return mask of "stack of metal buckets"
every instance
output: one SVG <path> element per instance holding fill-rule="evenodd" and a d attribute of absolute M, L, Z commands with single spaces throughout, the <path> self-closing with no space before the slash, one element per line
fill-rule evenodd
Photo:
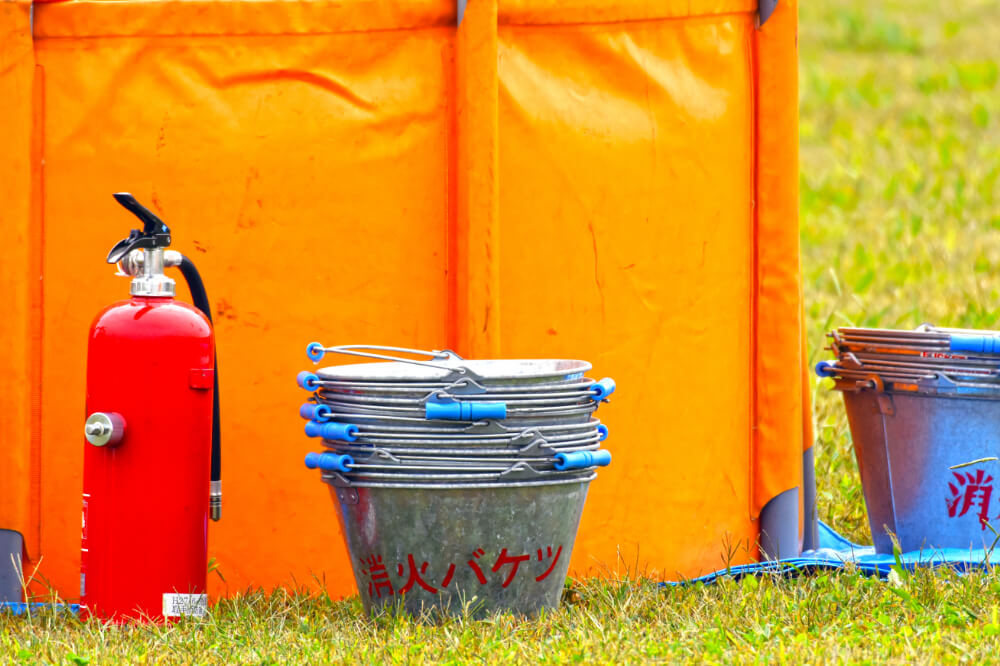
<path fill-rule="evenodd" d="M 874 544 L 878 553 L 892 553 L 892 533 L 904 551 L 956 548 L 965 550 L 991 547 L 1000 528 L 1000 466 L 993 458 L 1000 456 L 1000 332 L 940 328 L 924 325 L 913 331 L 854 328 L 842 328 L 830 334 L 837 360 L 819 362 L 816 374 L 832 378 L 843 395 L 860 471 Z"/>
<path fill-rule="evenodd" d="M 596 477 L 595 468 L 610 464 L 610 453 L 600 448 L 609 431 L 593 414 L 615 389 L 612 379 L 595 380 L 585 377 L 592 365 L 577 360 L 465 360 L 451 352 L 429 352 L 382 346 L 325 346 L 311 342 L 306 354 L 317 363 L 329 352 L 389 361 L 333 366 L 299 374 L 298 384 L 313 395 L 301 408 L 308 436 L 321 438 L 326 451 L 306 455 L 306 467 L 318 468 L 331 490 L 364 606 L 369 612 L 386 605 L 398 606 L 413 614 L 436 610 L 481 616 L 501 609 L 527 615 L 558 606 L 589 483 Z"/>

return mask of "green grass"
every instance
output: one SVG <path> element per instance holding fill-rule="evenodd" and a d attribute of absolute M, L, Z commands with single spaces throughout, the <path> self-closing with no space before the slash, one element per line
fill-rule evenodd
<path fill-rule="evenodd" d="M 993 0 L 930 1 L 805 0 L 801 8 L 801 214 L 806 306 L 811 360 L 824 357 L 824 332 L 839 325 L 911 327 L 923 322 L 983 328 L 1000 327 L 1000 204 L 998 192 L 1000 173 L 1000 15 Z M 529 622 L 501 616 L 485 623 L 456 619 L 421 624 L 395 615 L 366 620 L 356 598 L 341 603 L 305 594 L 249 594 L 221 602 L 206 622 L 188 621 L 172 627 L 114 628 L 45 613 L 28 618 L 0 617 L 0 662 L 104 663 L 109 662 L 268 663 L 342 661 L 640 661 L 963 661 L 996 661 L 1000 640 L 1000 576 L 922 571 L 884 583 L 851 571 L 786 580 L 768 577 L 664 590 L 638 575 L 619 581 L 574 582 L 560 611 Z M 821 517 L 857 541 L 869 540 L 858 475 L 839 398 L 817 379 L 814 388 Z"/>
<path fill-rule="evenodd" d="M 853 572 L 815 575 L 798 579 L 752 578 L 663 590 L 646 580 L 588 581 L 569 589 L 562 609 L 531 622 L 502 615 L 486 621 L 454 620 L 418 622 L 393 614 L 366 620 L 356 599 L 340 602 L 286 593 L 254 594 L 223 601 L 206 621 L 185 621 L 170 627 L 110 627 L 46 613 L 26 619 L 0 621 L 0 649 L 10 660 L 86 663 L 121 662 L 248 663 L 271 664 L 355 661 L 596 662 L 618 663 L 645 660 L 708 662 L 752 661 L 775 662 L 886 660 L 939 662 L 995 660 L 999 631 L 1000 578 L 991 574 L 958 575 L 924 570 L 888 583 Z"/>

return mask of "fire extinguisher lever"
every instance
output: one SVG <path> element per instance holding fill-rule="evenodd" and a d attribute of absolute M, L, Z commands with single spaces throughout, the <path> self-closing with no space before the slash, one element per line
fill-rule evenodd
<path fill-rule="evenodd" d="M 131 251 L 140 248 L 149 249 L 170 247 L 171 241 L 171 233 L 167 225 L 152 212 L 137 201 L 134 196 L 129 193 L 117 193 L 113 195 L 116 201 L 142 221 L 144 226 L 142 230 L 133 229 L 126 238 L 116 243 L 109 253 L 107 259 L 107 263 L 112 264 L 117 263 Z"/>

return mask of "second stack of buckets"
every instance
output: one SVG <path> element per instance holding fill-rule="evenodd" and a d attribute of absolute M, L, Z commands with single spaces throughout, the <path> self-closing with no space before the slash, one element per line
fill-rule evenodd
<path fill-rule="evenodd" d="M 892 553 L 894 536 L 903 551 L 931 550 L 943 548 L 988 549 L 995 543 L 1000 504 L 1000 484 L 993 486 L 1000 473 L 996 460 L 1000 453 L 1000 333 L 989 331 L 941 328 L 924 325 L 913 331 L 882 329 L 842 328 L 830 334 L 836 360 L 819 362 L 816 374 L 835 379 L 835 388 L 842 392 L 860 472 L 875 547 L 878 553 Z"/>
<path fill-rule="evenodd" d="M 596 477 L 595 468 L 611 463 L 610 453 L 600 447 L 609 431 L 593 414 L 616 388 L 611 378 L 598 381 L 585 377 L 592 365 L 577 360 L 465 360 L 451 352 L 431 352 L 379 346 L 325 346 L 311 342 L 306 353 L 316 363 L 328 352 L 389 361 L 333 366 L 299 374 L 298 385 L 314 394 L 300 409 L 309 436 L 321 438 L 326 451 L 306 455 L 306 467 L 320 469 L 334 499 L 362 601 L 369 612 L 390 604 L 414 614 L 437 610 L 481 616 L 500 609 L 526 615 L 558 606 L 589 483 Z"/>

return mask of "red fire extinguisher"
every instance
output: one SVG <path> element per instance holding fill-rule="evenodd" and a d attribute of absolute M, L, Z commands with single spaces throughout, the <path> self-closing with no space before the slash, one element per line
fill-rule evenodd
<path fill-rule="evenodd" d="M 162 621 L 186 615 L 202 616 L 206 611 L 207 541 L 208 519 L 219 520 L 221 512 L 218 378 L 210 308 L 204 286 L 191 260 L 167 248 L 171 242 L 170 228 L 129 194 L 121 193 L 113 197 L 144 223 L 143 230 L 134 230 L 111 250 L 106 260 L 131 277 L 131 299 L 112 304 L 97 316 L 90 330 L 88 351 L 81 562 L 81 606 L 85 616 L 124 622 L 134 620 Z M 166 266 L 179 267 L 188 284 L 196 307 L 174 299 L 175 281 L 163 274 Z"/>

